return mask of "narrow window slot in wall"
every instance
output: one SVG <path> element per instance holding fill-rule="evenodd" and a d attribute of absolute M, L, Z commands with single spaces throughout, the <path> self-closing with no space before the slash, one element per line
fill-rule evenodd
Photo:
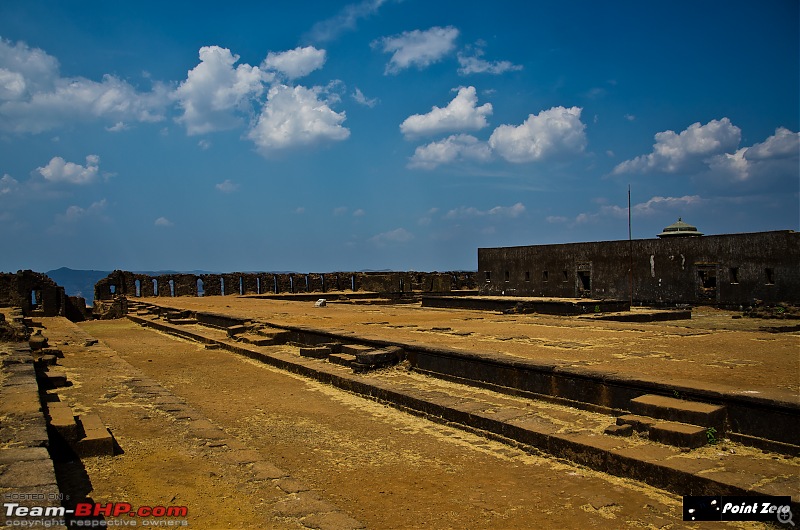
<path fill-rule="evenodd" d="M 139 279 L 136 279 L 134 283 L 135 287 L 135 296 L 137 297 L 141 297 L 141 283 Z"/>
<path fill-rule="evenodd" d="M 739 268 L 737 267 L 731 267 L 730 270 L 730 283 L 733 284 L 737 284 L 739 283 L 738 276 Z"/>
<path fill-rule="evenodd" d="M 158 282 L 156 279 L 152 279 L 153 296 L 157 296 L 159 295 L 158 288 Z"/>
<path fill-rule="evenodd" d="M 543 282 L 547 282 L 548 280 L 548 272 L 546 269 L 542 274 L 542 280 Z"/>
<path fill-rule="evenodd" d="M 504 278 L 506 282 L 509 282 L 510 280 L 510 273 L 507 269 L 504 274 Z"/>
<path fill-rule="evenodd" d="M 225 294 L 225 283 L 224 278 L 220 278 L 220 294 L 224 296 Z"/>
<path fill-rule="evenodd" d="M 175 289 L 174 280 L 170 279 L 169 281 L 170 295 L 172 297 L 176 296 L 175 295 Z"/>
<path fill-rule="evenodd" d="M 563 282 L 567 282 L 569 281 L 569 277 L 568 272 L 569 271 L 565 270 L 563 272 Z"/>
<path fill-rule="evenodd" d="M 490 282 L 491 280 L 491 272 L 489 271 L 485 271 L 485 280 L 486 282 Z"/>
<path fill-rule="evenodd" d="M 527 270 L 524 274 L 524 281 L 526 282 L 530 282 L 530 272 L 528 271 Z"/>
<path fill-rule="evenodd" d="M 774 285 L 774 270 L 771 268 L 765 268 L 765 283 L 768 285 Z"/>

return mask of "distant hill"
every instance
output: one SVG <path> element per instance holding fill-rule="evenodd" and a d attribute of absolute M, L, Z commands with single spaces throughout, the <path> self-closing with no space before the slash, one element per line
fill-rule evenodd
<path fill-rule="evenodd" d="M 75 270 L 64 267 L 44 273 L 63 288 L 68 296 L 79 296 L 85 298 L 87 305 L 93 305 L 94 286 L 99 280 L 109 275 L 111 271 L 83 270 Z"/>

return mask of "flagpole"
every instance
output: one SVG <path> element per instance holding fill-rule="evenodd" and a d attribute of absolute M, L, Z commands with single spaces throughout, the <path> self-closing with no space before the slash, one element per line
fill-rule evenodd
<path fill-rule="evenodd" d="M 633 274 L 632 270 L 633 264 L 633 249 L 632 240 L 631 217 L 631 189 L 629 183 L 628 190 L 628 223 L 629 245 L 629 297 L 630 307 L 633 308 Z"/>

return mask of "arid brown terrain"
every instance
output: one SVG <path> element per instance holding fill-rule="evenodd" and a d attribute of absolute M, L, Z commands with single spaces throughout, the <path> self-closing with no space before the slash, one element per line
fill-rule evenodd
<path fill-rule="evenodd" d="M 76 494 L 87 494 L 96 502 L 128 502 L 135 505 L 188 506 L 188 523 L 194 528 L 762 528 L 762 523 L 690 523 L 682 521 L 681 496 L 632 480 L 608 475 L 520 446 L 509 445 L 453 426 L 433 422 L 341 390 L 231 353 L 144 328 L 126 319 L 72 323 L 62 318 L 42 318 L 44 333 L 65 355 L 59 362 L 72 384 L 56 392 L 77 413 L 89 411 L 99 414 L 114 435 L 122 454 L 84 459 L 79 467 L 61 463 L 56 471 L 70 480 Z M 270 323 L 299 325 L 407 343 L 414 342 L 538 359 L 602 371 L 737 388 L 743 391 L 797 400 L 800 375 L 797 333 L 773 333 L 759 329 L 774 324 L 766 320 L 733 318 L 739 314 L 707 308 L 696 308 L 692 320 L 648 323 L 621 323 L 578 318 L 422 308 L 418 305 L 377 305 L 334 302 L 318 308 L 311 302 L 230 297 L 143 299 L 163 306 L 215 312 Z M 690 454 L 719 460 L 722 467 L 733 458 L 746 458 L 753 466 L 768 465 L 776 458 L 797 464 L 797 458 L 774 455 L 724 440 L 719 444 L 695 450 Z M 583 411 L 581 428 L 601 430 L 608 420 L 604 415 Z M 538 403 L 553 418 L 570 418 L 568 406 Z M 391 381 L 393 370 L 426 384 L 427 375 L 406 375 L 402 366 L 383 370 L 380 377 Z M 452 384 L 453 394 L 468 392 L 478 395 L 489 391 Z M 787 478 L 794 496 L 800 484 L 795 476 Z M 291 353 L 295 346 L 267 347 Z M 524 398 L 505 398 L 524 407 Z M 87 348 L 92 337 L 101 341 Z"/>

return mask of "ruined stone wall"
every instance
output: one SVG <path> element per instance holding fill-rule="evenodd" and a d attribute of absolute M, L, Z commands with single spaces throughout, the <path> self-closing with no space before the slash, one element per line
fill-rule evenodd
<path fill-rule="evenodd" d="M 117 270 L 95 284 L 95 300 L 111 300 L 120 295 L 129 297 L 216 296 L 223 294 L 227 296 L 236 296 L 243 294 L 317 293 L 358 291 L 395 294 L 416 292 L 435 293 L 446 293 L 456 289 L 475 289 L 475 273 L 461 271 L 440 273 L 436 272 L 345 272 L 323 273 L 242 273 L 238 272 L 219 274 L 166 274 L 153 277 L 146 275 Z"/>
<path fill-rule="evenodd" d="M 800 234 L 792 231 L 771 232 L 695 237 L 639 240 L 478 249 L 478 282 L 481 294 L 491 295 L 571 297 L 589 296 L 595 298 L 625 299 L 629 297 L 629 266 L 632 262 L 634 301 L 650 303 L 704 303 L 724 305 L 751 304 L 755 299 L 771 303 L 800 301 Z"/>
<path fill-rule="evenodd" d="M 13 306 L 20 307 L 26 316 L 35 313 L 42 316 L 65 316 L 68 301 L 63 288 L 59 286 L 46 275 L 27 270 L 14 273 L 0 273 L 0 304 L 7 306 Z"/>

